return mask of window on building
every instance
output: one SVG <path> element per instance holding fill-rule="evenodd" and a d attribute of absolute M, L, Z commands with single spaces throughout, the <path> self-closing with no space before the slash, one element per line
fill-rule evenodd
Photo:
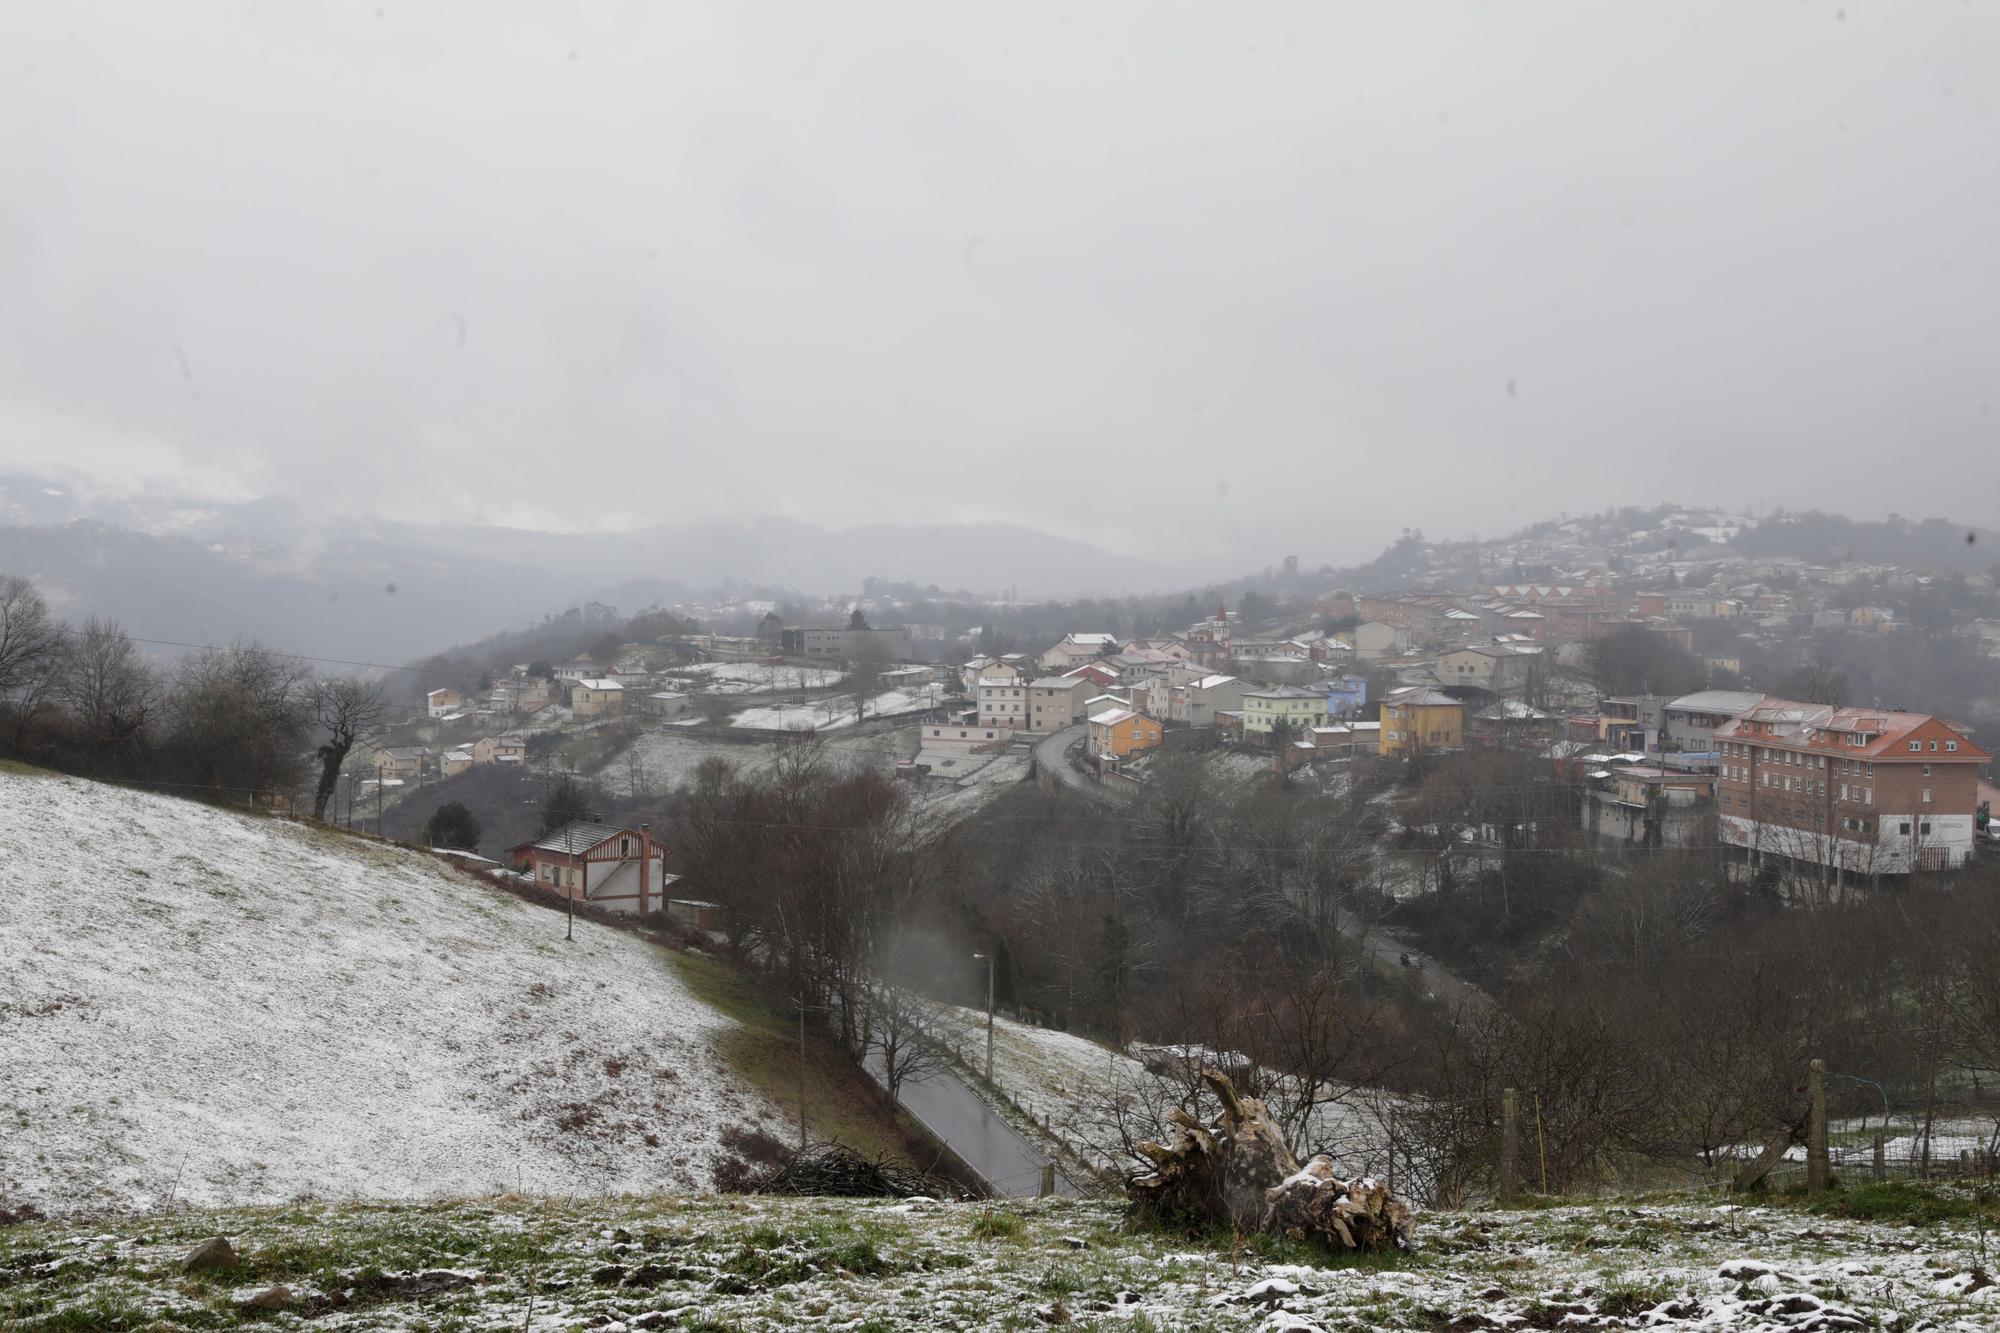
<path fill-rule="evenodd" d="M 1922 742 L 1917 740 L 1913 740 L 1908 743 L 1909 750 L 1914 752 L 1922 750 Z"/>
<path fill-rule="evenodd" d="M 1932 803 L 1932 788 L 1926 787 L 1921 790 L 1921 803 L 1927 804 Z"/>
<path fill-rule="evenodd" d="M 1931 822 L 1926 820 L 1920 822 L 1919 828 L 1922 835 L 1929 835 L 1931 832 Z"/>
<path fill-rule="evenodd" d="M 1911 827 L 1909 822 L 1904 821 L 1899 823 L 1898 830 L 1899 834 L 1904 835 L 1908 835 Z"/>
<path fill-rule="evenodd" d="M 1929 747 L 1930 751 L 1935 752 L 1938 750 L 1939 744 L 1937 740 L 1934 739 L 1929 742 Z"/>
<path fill-rule="evenodd" d="M 1947 752 L 1956 752 L 1958 748 L 1958 741 L 1948 741 L 1944 744 Z"/>

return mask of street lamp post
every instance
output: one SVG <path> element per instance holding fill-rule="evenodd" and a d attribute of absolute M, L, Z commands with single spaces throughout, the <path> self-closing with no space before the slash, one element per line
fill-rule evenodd
<path fill-rule="evenodd" d="M 978 953 L 973 956 L 975 961 L 983 960 L 988 962 L 988 994 L 985 1063 L 985 1078 L 990 1084 L 993 1078 L 994 1055 L 995 971 L 996 955 L 986 953 Z"/>

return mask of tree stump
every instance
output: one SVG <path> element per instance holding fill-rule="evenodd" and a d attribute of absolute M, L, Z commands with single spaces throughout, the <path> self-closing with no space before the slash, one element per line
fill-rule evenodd
<path fill-rule="evenodd" d="M 1315 1237 L 1342 1248 L 1376 1250 L 1411 1246 L 1415 1208 L 1371 1177 L 1339 1178 L 1333 1159 L 1321 1154 L 1301 1167 L 1260 1100 L 1239 1095 L 1226 1075 L 1205 1071 L 1204 1081 L 1220 1102 L 1221 1112 L 1212 1126 L 1205 1126 L 1179 1107 L 1170 1114 L 1174 1129 L 1170 1143 L 1140 1143 L 1138 1150 L 1154 1168 L 1127 1185 L 1135 1212 L 1181 1224 L 1223 1223 L 1238 1232 L 1268 1232 L 1300 1239 Z"/>

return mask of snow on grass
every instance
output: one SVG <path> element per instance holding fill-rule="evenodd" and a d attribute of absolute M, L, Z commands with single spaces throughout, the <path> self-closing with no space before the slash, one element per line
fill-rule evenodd
<path fill-rule="evenodd" d="M 1012 1104 L 1001 1108 L 1041 1127 L 1086 1165 L 1115 1176 L 1136 1166 L 1126 1142 L 1146 1139 L 1163 1140 L 1170 1133 L 1166 1116 L 1200 1064 L 1154 1062 L 1166 1075 L 1158 1076 L 1141 1059 L 1089 1038 L 995 1016 L 993 1086 Z M 1310 1118 L 1306 1152 L 1328 1151 L 1348 1170 L 1380 1169 L 1388 1161 L 1379 1110 L 1380 1095 L 1371 1090 L 1328 1086 Z M 940 1022 L 944 1040 L 970 1070 L 984 1074 L 985 1011 L 944 1005 Z M 1213 1115 L 1214 1106 L 1205 1104 L 1201 1114 Z"/>
<path fill-rule="evenodd" d="M 671 728 L 637 734 L 629 746 L 609 757 L 592 779 L 615 796 L 633 796 L 636 788 L 658 794 L 692 782 L 700 764 L 711 757 L 720 759 L 748 772 L 768 764 L 779 751 L 774 745 L 730 743 L 680 729 Z"/>
<path fill-rule="evenodd" d="M 712 758 L 722 759 L 746 774 L 767 767 L 782 752 L 787 739 L 775 734 L 767 739 L 723 740 L 676 728 L 639 733 L 626 748 L 611 755 L 592 779 L 614 795 L 660 794 L 692 782 L 702 761 Z M 832 735 L 824 739 L 831 762 L 883 772 L 892 772 L 895 762 L 915 747 L 914 730 Z"/>
<path fill-rule="evenodd" d="M 962 774 L 936 768 L 919 785 L 920 797 L 932 811 L 954 819 L 964 819 L 994 801 L 1028 776 L 1032 758 L 1028 753 L 1012 749 L 994 756 L 979 755 L 974 758 L 989 760 Z M 919 763 L 926 760 L 919 754 Z"/>
<path fill-rule="evenodd" d="M 175 1199 L 211 1203 L 359 1196 L 408 1198 L 520 1187 L 540 1191 L 707 1188 L 725 1123 L 776 1120 L 778 1112 L 730 1076 L 711 1044 L 732 1025 L 685 990 L 656 945 L 582 920 L 566 944 L 563 916 L 494 891 L 424 855 L 285 822 L 71 779 L 0 774 L 0 858 L 26 890 L 0 896 L 0 1195 L 53 1210 Z"/>
<path fill-rule="evenodd" d="M 832 695 L 807 704 L 764 706 L 745 710 L 731 718 L 731 725 L 741 728 L 773 731 L 826 730 L 852 726 L 859 720 L 853 698 L 843 695 Z M 866 717 L 870 719 L 923 711 L 935 706 L 938 695 L 933 687 L 914 691 L 890 690 L 871 696 L 865 706 Z"/>
<path fill-rule="evenodd" d="M 0 1229 L 0 1325 L 28 1333 L 89 1327 L 228 1327 L 250 1322 L 357 1329 L 701 1329 L 994 1330 L 1050 1327 L 1299 1330 L 1689 1329 L 1811 1333 L 1877 1328 L 1982 1333 L 2000 1320 L 2000 1293 L 1977 1264 L 1977 1238 L 1964 1222 L 1916 1234 L 1880 1224 L 1806 1218 L 1782 1209 L 1717 1207 L 1707 1202 L 1424 1215 L 1415 1254 L 1352 1259 L 1269 1237 L 1192 1239 L 1127 1224 L 1119 1204 L 1049 1200 L 984 1204 L 703 1197 L 536 1201 L 499 1197 L 417 1206 L 323 1204 L 36 1223 Z M 234 1272 L 182 1274 L 179 1260 L 205 1237 L 227 1234 L 241 1259 Z M 282 1314 L 242 1309 L 248 1298 L 282 1284 Z"/>
<path fill-rule="evenodd" d="M 838 684 L 847 673 L 831 668 L 776 665 L 750 662 L 712 662 L 677 668 L 670 675 L 671 679 L 685 681 L 712 694 L 754 693 L 778 691 L 822 689 Z"/>

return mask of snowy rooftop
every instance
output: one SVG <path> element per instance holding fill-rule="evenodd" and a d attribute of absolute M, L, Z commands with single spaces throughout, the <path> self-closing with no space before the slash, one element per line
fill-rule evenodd
<path fill-rule="evenodd" d="M 580 854 L 627 831 L 615 826 L 607 826 L 591 821 L 578 820 L 550 832 L 540 838 L 522 846 L 542 850 Z"/>

